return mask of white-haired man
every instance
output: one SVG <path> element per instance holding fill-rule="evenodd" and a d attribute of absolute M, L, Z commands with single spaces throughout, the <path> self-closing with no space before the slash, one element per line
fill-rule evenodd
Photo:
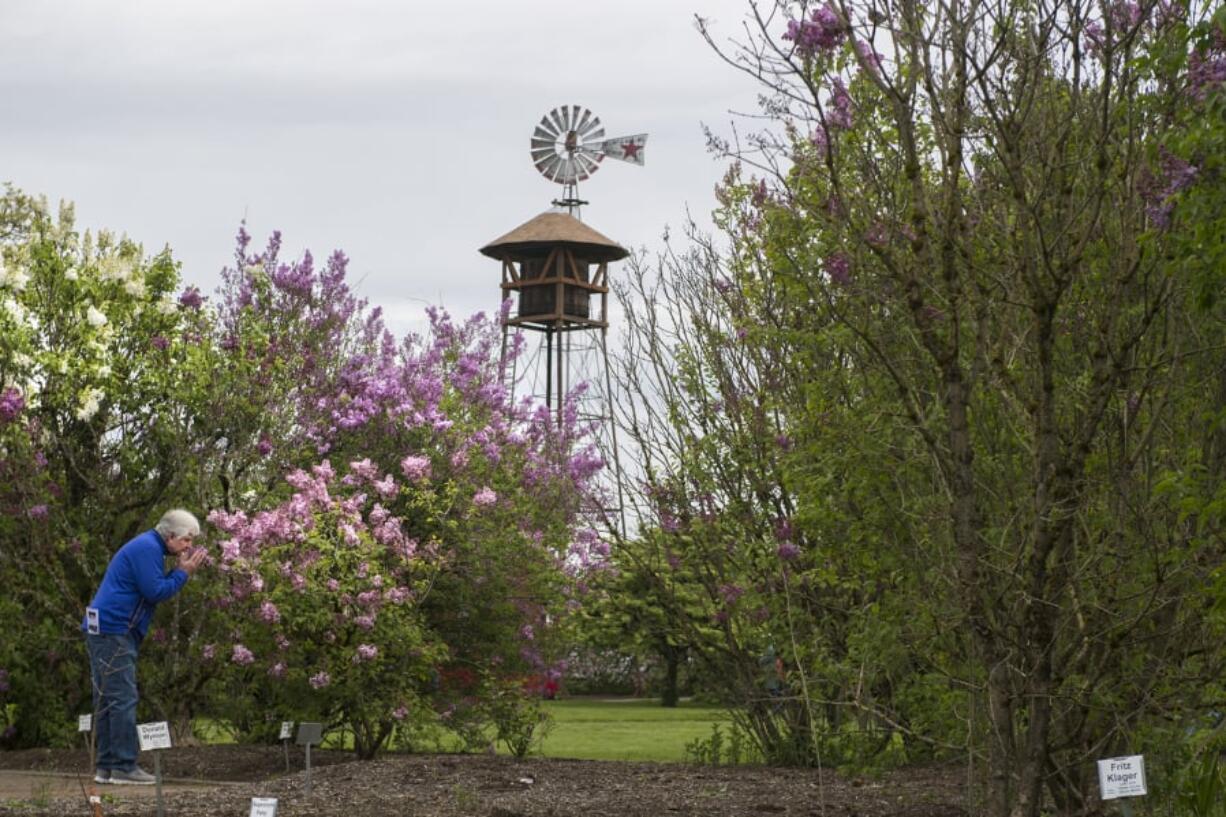
<path fill-rule="evenodd" d="M 193 539 L 200 534 L 200 525 L 195 516 L 183 509 L 168 510 L 153 529 L 143 532 L 122 546 L 111 559 L 100 586 L 87 610 L 83 626 L 90 662 L 93 693 L 96 781 L 102 783 L 149 785 L 156 780 L 138 765 L 136 660 L 140 644 L 148 630 L 156 604 L 176 595 L 205 558 L 205 550 L 192 548 Z M 166 556 L 177 556 L 177 566 L 166 572 Z"/>

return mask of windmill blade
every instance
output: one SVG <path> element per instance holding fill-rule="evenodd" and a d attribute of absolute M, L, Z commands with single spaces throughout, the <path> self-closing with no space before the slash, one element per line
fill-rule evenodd
<path fill-rule="evenodd" d="M 577 130 L 577 124 L 580 114 L 580 106 L 563 106 L 563 113 L 568 131 L 573 130 Z"/>
<path fill-rule="evenodd" d="M 593 119 L 593 116 L 590 110 L 584 108 L 582 111 L 582 116 L 575 128 L 580 134 L 582 137 L 589 129 L 589 121 Z M 599 119 L 596 117 L 592 127 L 599 126 Z"/>
<path fill-rule="evenodd" d="M 542 159 L 535 163 L 537 170 L 551 180 L 555 180 L 556 170 L 562 160 L 557 155 L 551 155 Z"/>
<path fill-rule="evenodd" d="M 605 140 L 600 145 L 599 151 L 609 157 L 641 166 L 645 164 L 644 154 L 645 146 L 648 134 L 635 134 L 635 135 L 619 137 Z"/>
<path fill-rule="evenodd" d="M 599 157 L 594 157 L 586 153 L 578 153 L 575 158 L 575 162 L 579 167 L 579 180 L 584 180 L 588 178 L 599 169 Z"/>
<path fill-rule="evenodd" d="M 594 147 L 599 145 L 603 140 L 605 132 L 603 128 L 598 121 L 594 123 L 597 127 L 584 135 L 582 141 L 585 146 L 590 146 Z"/>
<path fill-rule="evenodd" d="M 552 120 L 556 127 L 555 134 L 561 134 L 568 130 L 565 124 L 562 120 L 559 110 L 555 108 L 548 115 Z"/>
<path fill-rule="evenodd" d="M 534 132 L 534 136 L 551 140 L 556 139 L 558 132 L 546 115 L 541 121 L 536 128 Z"/>

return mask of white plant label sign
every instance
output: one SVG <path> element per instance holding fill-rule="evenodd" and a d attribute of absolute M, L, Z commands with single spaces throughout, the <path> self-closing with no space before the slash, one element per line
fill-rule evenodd
<path fill-rule="evenodd" d="M 88 732 L 92 731 L 92 714 L 88 714 L 84 715 L 80 715 L 78 719 L 78 732 Z"/>
<path fill-rule="evenodd" d="M 1098 760 L 1098 768 L 1101 792 L 1101 799 L 1105 800 L 1126 797 L 1142 796 L 1147 794 L 1143 755 L 1137 755 Z"/>
<path fill-rule="evenodd" d="M 292 739 L 294 723 L 293 721 L 282 721 L 280 729 L 280 740 L 287 740 Z"/>
<path fill-rule="evenodd" d="M 249 817 L 276 817 L 277 805 L 277 798 L 268 798 L 252 797 L 251 806 Z"/>
<path fill-rule="evenodd" d="M 168 722 L 143 723 L 138 725 L 138 737 L 141 751 L 145 751 L 171 748 L 171 740 Z"/>

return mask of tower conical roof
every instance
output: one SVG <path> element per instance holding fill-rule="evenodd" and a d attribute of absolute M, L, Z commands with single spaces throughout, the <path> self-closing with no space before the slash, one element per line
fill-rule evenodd
<path fill-rule="evenodd" d="M 497 260 L 509 256 L 512 260 L 540 255 L 558 244 L 569 245 L 581 251 L 582 255 L 594 261 L 615 261 L 626 257 L 630 253 L 618 244 L 569 214 L 549 211 L 539 215 L 481 248 L 480 253 Z"/>

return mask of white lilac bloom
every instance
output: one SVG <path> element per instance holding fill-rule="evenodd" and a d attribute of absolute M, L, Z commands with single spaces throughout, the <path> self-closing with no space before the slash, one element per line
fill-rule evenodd
<path fill-rule="evenodd" d="M 29 280 L 29 275 L 21 266 L 11 265 L 0 260 L 0 287 L 16 292 L 20 292 L 24 290 Z"/>
<path fill-rule="evenodd" d="M 99 411 L 102 393 L 99 389 L 93 388 L 88 388 L 82 394 L 80 404 L 76 413 L 77 419 L 84 421 L 90 420 Z"/>
<path fill-rule="evenodd" d="M 159 313 L 163 315 L 170 315 L 175 313 L 178 307 L 175 297 L 170 293 L 166 293 L 157 301 L 156 308 Z"/>
<path fill-rule="evenodd" d="M 94 306 L 90 305 L 87 311 L 86 318 L 89 324 L 95 327 L 101 327 L 107 324 L 107 319 L 105 315 Z"/>
<path fill-rule="evenodd" d="M 18 326 L 28 326 L 32 325 L 29 314 L 23 304 L 18 301 L 11 298 L 4 297 L 0 297 L 0 312 L 8 313 Z"/>
<path fill-rule="evenodd" d="M 70 267 L 65 270 L 64 277 L 67 280 L 71 281 L 75 281 L 79 280 L 79 274 L 75 267 Z"/>
<path fill-rule="evenodd" d="M 144 298 L 146 290 L 144 279 L 138 273 L 124 283 L 124 288 L 127 293 L 135 298 Z"/>

